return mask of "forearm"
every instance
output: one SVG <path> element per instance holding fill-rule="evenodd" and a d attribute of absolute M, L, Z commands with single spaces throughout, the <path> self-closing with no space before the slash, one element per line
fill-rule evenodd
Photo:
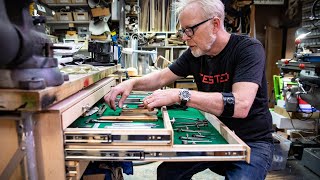
<path fill-rule="evenodd" d="M 187 104 L 187 106 L 195 108 L 209 113 L 214 115 L 219 116 L 223 111 L 224 107 L 223 105 L 222 94 L 217 92 L 207 92 L 191 91 L 191 96 L 190 100 Z"/>
<path fill-rule="evenodd" d="M 232 92 L 235 100 L 234 109 L 234 113 L 232 117 L 237 118 L 246 118 L 250 110 L 258 89 L 258 85 L 254 83 L 246 82 L 239 82 L 241 83 L 236 83 L 233 85 Z M 187 104 L 188 106 L 196 108 L 209 113 L 213 114 L 217 116 L 220 116 L 224 110 L 224 106 L 223 97 L 221 93 L 219 92 L 205 92 L 191 91 L 191 96 L 190 100 Z"/>

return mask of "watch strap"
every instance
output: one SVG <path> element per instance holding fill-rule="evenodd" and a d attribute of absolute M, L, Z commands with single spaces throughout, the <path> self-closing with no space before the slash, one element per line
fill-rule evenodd
<path fill-rule="evenodd" d="M 234 115 L 234 111 L 235 99 L 232 93 L 227 93 L 223 92 L 221 93 L 223 97 L 223 99 L 224 109 L 221 115 L 219 116 L 225 117 L 229 117 L 229 118 L 233 116 Z"/>

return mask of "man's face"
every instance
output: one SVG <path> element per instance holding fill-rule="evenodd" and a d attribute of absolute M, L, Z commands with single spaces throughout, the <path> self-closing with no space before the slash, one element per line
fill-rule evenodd
<path fill-rule="evenodd" d="M 205 19 L 201 14 L 201 10 L 196 3 L 193 3 L 186 7 L 181 13 L 179 17 L 179 19 L 181 26 L 182 31 L 184 32 L 182 37 L 190 48 L 191 49 L 191 53 L 196 57 L 198 57 L 207 54 L 211 49 L 213 45 L 216 40 L 216 34 L 213 34 L 213 26 L 212 22 L 214 18 Z"/>

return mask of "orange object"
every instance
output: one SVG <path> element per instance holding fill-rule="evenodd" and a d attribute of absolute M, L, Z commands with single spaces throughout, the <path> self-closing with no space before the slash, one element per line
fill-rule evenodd
<path fill-rule="evenodd" d="M 299 68 L 302 69 L 306 68 L 305 67 L 305 64 L 299 64 Z"/>

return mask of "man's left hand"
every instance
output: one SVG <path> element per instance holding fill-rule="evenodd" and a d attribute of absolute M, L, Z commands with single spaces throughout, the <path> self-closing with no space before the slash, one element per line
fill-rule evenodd
<path fill-rule="evenodd" d="M 155 108 L 165 106 L 169 106 L 174 104 L 178 102 L 180 102 L 179 93 L 179 89 L 168 89 L 164 90 L 157 90 L 155 91 L 150 95 L 144 98 L 143 103 L 144 103 L 144 107 L 148 109 L 149 111 L 153 111 L 154 109 Z"/>

